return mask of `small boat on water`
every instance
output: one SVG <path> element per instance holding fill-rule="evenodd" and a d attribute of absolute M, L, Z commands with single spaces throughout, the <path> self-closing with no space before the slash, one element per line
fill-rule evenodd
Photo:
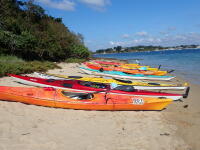
<path fill-rule="evenodd" d="M 102 76 L 107 76 L 115 78 L 131 79 L 146 80 L 162 80 L 167 81 L 172 79 L 176 77 L 174 76 L 163 76 L 149 75 L 137 74 L 135 75 L 122 72 L 116 71 L 112 71 L 96 70 L 92 69 L 83 67 L 80 67 L 81 70 L 87 74 L 92 74 Z"/>
<path fill-rule="evenodd" d="M 186 83 L 183 85 L 175 84 L 171 84 L 152 82 L 133 81 L 128 80 L 116 79 L 114 78 L 113 80 L 112 78 L 108 79 L 103 78 L 91 77 L 72 76 L 67 76 L 63 75 L 53 74 L 45 73 L 47 74 L 41 73 L 39 73 L 35 72 L 34 74 L 39 77 L 41 78 L 48 79 L 65 80 L 63 79 L 68 80 L 73 79 L 77 80 L 93 82 L 103 83 L 112 84 L 110 83 L 115 83 L 119 85 L 129 85 L 134 86 L 135 89 L 144 90 L 170 90 L 168 89 L 175 90 L 184 90 L 188 88 L 188 83 Z"/>
<path fill-rule="evenodd" d="M 90 110 L 108 110 L 112 111 L 117 110 L 161 110 L 171 103 L 172 103 L 172 99 L 162 98 L 142 97 L 125 95 L 127 96 L 121 96 L 109 93 L 82 93 L 72 92 L 66 89 L 65 90 L 61 89 L 57 89 L 46 87 L 48 88 L 36 88 L 18 87 L 14 87 L 0 86 L 0 100 L 16 102 L 20 102 L 22 103 L 42 106 L 71 109 Z"/>
<path fill-rule="evenodd" d="M 134 87 L 132 86 L 123 85 L 112 88 L 109 84 L 100 83 L 84 81 L 72 80 L 65 80 L 45 79 L 33 77 L 23 76 L 18 75 L 14 75 L 10 74 L 10 76 L 14 78 L 17 81 L 21 83 L 35 86 L 44 87 L 50 87 L 63 89 L 67 89 L 72 91 L 81 92 L 87 92 L 89 93 L 94 92 L 109 91 L 109 93 L 117 95 L 136 96 L 156 97 L 164 97 L 169 98 L 174 100 L 178 100 L 182 98 L 186 98 L 188 94 L 188 92 L 185 94 L 176 94 L 160 92 L 156 92 L 141 90 L 134 89 Z"/>

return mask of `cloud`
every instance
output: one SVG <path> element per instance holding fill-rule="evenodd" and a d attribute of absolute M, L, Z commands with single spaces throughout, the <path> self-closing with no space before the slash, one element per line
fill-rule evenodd
<path fill-rule="evenodd" d="M 101 7 L 107 6 L 105 5 L 110 4 L 110 1 L 108 0 L 80 0 L 81 2 L 86 4 L 89 5 Z"/>
<path fill-rule="evenodd" d="M 123 46 L 131 46 L 136 45 L 143 42 L 145 40 L 143 39 L 134 39 L 136 40 L 126 41 L 116 41 L 118 42 L 111 41 L 108 43 L 112 46 L 120 46 L 118 45 Z"/>
<path fill-rule="evenodd" d="M 71 11 L 75 10 L 75 3 L 69 0 L 63 0 L 59 1 L 53 0 L 34 0 L 40 3 L 42 3 L 48 6 L 49 7 L 58 9 L 67 11 Z"/>
<path fill-rule="evenodd" d="M 145 37 L 143 36 L 148 36 L 148 33 L 144 31 L 140 32 L 138 32 L 134 35 Z"/>
<path fill-rule="evenodd" d="M 128 34 L 123 34 L 122 37 L 125 38 L 130 38 L 130 35 Z"/>
<path fill-rule="evenodd" d="M 106 6 L 110 4 L 111 4 L 110 0 L 35 0 L 35 1 L 43 4 L 49 7 L 61 10 L 67 11 L 71 11 L 75 10 L 75 6 L 77 1 L 78 1 L 86 5 L 87 5 L 92 8 L 99 11 L 104 11 Z"/>
<path fill-rule="evenodd" d="M 128 41 L 111 41 L 108 43 L 112 46 L 116 46 L 119 45 L 127 47 L 125 46 L 147 45 L 153 45 L 170 46 L 184 45 L 189 44 L 195 44 L 199 45 L 200 43 L 200 33 L 189 32 L 191 33 L 180 34 L 168 36 L 165 36 L 161 38 L 159 37 L 152 37 L 136 39 Z"/>
<path fill-rule="evenodd" d="M 104 10 L 107 5 L 111 4 L 110 0 L 78 0 L 81 2 L 87 5 L 92 8 L 100 11 Z"/>

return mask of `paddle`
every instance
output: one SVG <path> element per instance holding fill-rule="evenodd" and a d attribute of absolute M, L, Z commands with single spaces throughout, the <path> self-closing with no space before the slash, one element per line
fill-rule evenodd
<path fill-rule="evenodd" d="M 172 70 L 166 72 L 170 73 L 176 71 L 172 69 Z"/>
<path fill-rule="evenodd" d="M 159 65 L 158 69 L 159 71 L 162 65 Z"/>
<path fill-rule="evenodd" d="M 187 87 L 185 94 L 183 94 L 183 98 L 187 98 L 189 94 L 190 88 L 191 87 Z"/>

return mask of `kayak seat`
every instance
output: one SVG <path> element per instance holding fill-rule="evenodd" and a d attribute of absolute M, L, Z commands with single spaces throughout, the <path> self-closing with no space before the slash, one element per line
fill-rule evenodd
<path fill-rule="evenodd" d="M 91 82 L 85 81 L 81 81 L 78 83 L 84 86 L 96 88 L 106 88 L 107 86 L 105 84 L 101 83 Z"/>
<path fill-rule="evenodd" d="M 72 78 L 79 79 L 83 77 L 79 76 L 68 76 L 68 78 Z"/>
<path fill-rule="evenodd" d="M 65 87 L 70 88 L 72 88 L 73 85 L 71 84 L 65 83 L 61 84 Z"/>
<path fill-rule="evenodd" d="M 150 85 L 161 85 L 158 83 L 147 83 Z"/>
<path fill-rule="evenodd" d="M 53 82 L 56 80 L 54 79 L 47 79 L 46 82 L 50 82 L 48 83 Z"/>
<path fill-rule="evenodd" d="M 118 90 L 122 91 L 131 92 L 135 91 L 134 87 L 129 85 L 122 85 L 118 86 L 112 90 Z"/>
<path fill-rule="evenodd" d="M 130 83 L 131 85 L 132 81 L 119 79 L 114 78 L 114 80 L 125 83 Z"/>
<path fill-rule="evenodd" d="M 65 96 L 75 99 L 81 100 L 85 100 L 88 99 L 86 100 L 91 99 L 95 96 L 91 93 L 76 93 L 64 91 L 62 91 L 62 94 Z"/>
<path fill-rule="evenodd" d="M 105 70 L 102 68 L 100 68 L 99 71 L 102 72 Z"/>

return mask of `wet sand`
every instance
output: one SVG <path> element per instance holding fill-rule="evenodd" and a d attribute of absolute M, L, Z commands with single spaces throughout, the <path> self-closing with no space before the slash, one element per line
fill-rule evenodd
<path fill-rule="evenodd" d="M 189 97 L 181 102 L 174 102 L 162 111 L 85 111 L 81 110 L 59 109 L 22 104 L 22 103 L 0 101 L 0 150 L 23 150 L 21 149 L 32 150 L 38 149 L 47 150 L 58 150 L 62 149 L 75 150 L 196 150 L 200 149 L 200 143 L 199 145 L 200 136 L 199 132 L 200 128 L 200 110 L 199 108 L 200 86 L 196 85 L 191 85 L 191 89 Z M 59 65 L 63 68 L 59 69 L 50 70 L 49 73 L 53 73 L 69 75 L 84 75 L 78 68 L 79 64 L 65 64 L 63 63 Z M 0 78 L 0 86 L 26 86 L 15 82 L 9 77 Z"/>

